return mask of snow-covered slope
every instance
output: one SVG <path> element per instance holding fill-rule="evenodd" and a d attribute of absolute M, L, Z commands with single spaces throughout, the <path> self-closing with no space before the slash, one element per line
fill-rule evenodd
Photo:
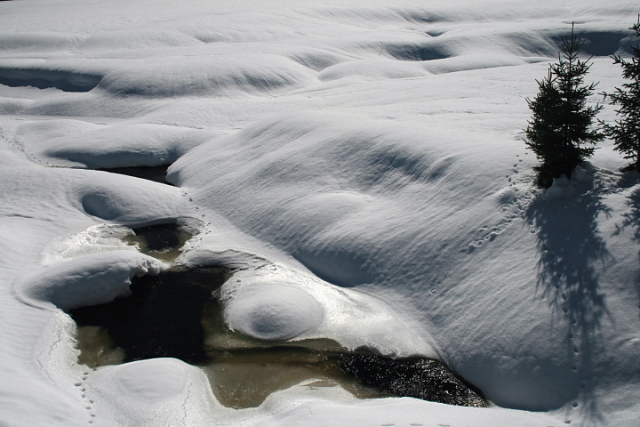
<path fill-rule="evenodd" d="M 607 55 L 627 53 L 639 7 L 629 0 L 576 2 L 365 0 L 337 1 L 145 1 L 16 0 L 0 3 L 0 308 L 0 422 L 9 426 L 36 425 L 333 425 L 515 426 L 590 425 L 635 426 L 640 416 L 640 269 L 637 246 L 640 223 L 639 177 L 618 172 L 626 163 L 605 141 L 588 166 L 545 193 L 533 185 L 534 157 L 521 142 L 529 113 L 525 99 L 534 95 L 572 21 L 593 64 L 589 77 L 608 93 L 623 80 Z M 242 269 L 222 290 L 229 327 L 259 339 L 331 338 L 347 348 L 368 347 L 390 356 L 437 356 L 481 390 L 493 404 L 487 408 L 461 408 L 412 399 L 359 400 L 340 388 L 317 388 L 302 384 L 273 394 L 258 408 L 234 410 L 217 403 L 203 372 L 176 359 L 154 359 L 92 370 L 76 363 L 73 321 L 61 310 L 107 301 L 126 292 L 133 275 L 156 274 L 170 266 L 134 250 L 117 238 L 123 229 L 103 224 L 142 226 L 179 219 L 197 224 L 199 231 L 178 262 L 197 264 L 217 261 Z M 96 170 L 103 168 L 170 165 L 168 178 L 176 187 Z M 613 108 L 606 107 L 600 118 L 613 120 Z"/>

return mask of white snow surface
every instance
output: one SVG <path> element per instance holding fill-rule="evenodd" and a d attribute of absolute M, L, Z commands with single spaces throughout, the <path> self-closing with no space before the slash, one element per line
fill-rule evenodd
<path fill-rule="evenodd" d="M 587 165 L 543 192 L 534 185 L 535 156 L 524 148 L 523 131 L 530 116 L 525 99 L 534 97 L 561 40 L 570 34 L 572 21 L 593 64 L 587 77 L 608 93 L 624 82 L 608 55 L 628 54 L 639 6 L 634 1 L 408 0 L 238 0 L 190 0 L 178 3 L 164 0 L 16 0 L 0 2 L 0 422 L 7 426 L 319 425 L 472 426 L 636 426 L 640 415 L 640 265 L 637 260 L 640 223 L 640 177 L 619 170 L 627 164 L 605 140 Z M 133 275 L 156 274 L 169 266 L 119 241 L 129 227 L 159 224 L 181 218 L 197 218 L 199 231 L 177 263 L 223 262 L 239 270 L 222 288 L 228 327 L 262 340 L 333 339 L 348 348 L 366 346 L 391 356 L 423 355 L 440 358 L 483 392 L 492 403 L 488 408 L 463 408 L 406 398 L 358 400 L 340 387 L 320 388 L 304 383 L 273 394 L 259 407 L 234 411 L 218 403 L 202 371 L 175 359 L 155 359 L 91 370 L 77 363 L 73 321 L 61 310 L 108 301 L 126 293 Z M 96 170 L 102 168 L 169 165 L 168 185 Z M 599 117 L 614 120 L 614 109 L 607 105 Z"/>
<path fill-rule="evenodd" d="M 267 340 L 287 340 L 297 337 L 313 328 L 317 327 L 322 321 L 324 316 L 322 309 L 317 301 L 307 293 L 294 287 L 278 283 L 258 283 L 253 286 L 243 286 L 231 302 L 226 304 L 225 314 L 230 328 L 244 333 L 255 338 Z"/>
<path fill-rule="evenodd" d="M 84 256 L 72 261 L 58 263 L 26 277 L 25 282 L 16 285 L 16 295 L 28 304 L 35 300 L 51 303 L 64 310 L 109 302 L 120 296 L 126 296 L 129 292 L 130 279 L 135 275 L 153 274 L 157 275 L 166 268 L 164 264 L 153 258 L 137 253 L 133 254 L 128 251 L 119 251 L 115 250 L 102 253 Z"/>

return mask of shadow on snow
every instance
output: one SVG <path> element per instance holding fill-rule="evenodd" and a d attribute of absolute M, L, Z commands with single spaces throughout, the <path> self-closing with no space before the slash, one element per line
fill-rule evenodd
<path fill-rule="evenodd" d="M 616 230 L 615 235 L 621 234 L 626 227 L 631 227 L 635 228 L 633 239 L 639 243 L 640 243 L 640 187 L 631 193 L 626 203 L 630 210 L 628 213 L 623 214 L 623 221 L 621 225 L 616 225 Z"/>
<path fill-rule="evenodd" d="M 588 419 L 596 423 L 602 418 L 593 398 L 589 398 L 594 385 L 592 382 L 594 366 L 593 353 L 598 346 L 602 318 L 608 314 L 604 296 L 599 287 L 598 273 L 595 267 L 599 264 L 604 266 L 611 257 L 604 241 L 598 234 L 597 217 L 601 214 L 609 215 L 610 209 L 602 203 L 601 196 L 591 183 L 580 183 L 576 195 L 560 199 L 550 200 L 538 199 L 532 202 L 526 213 L 529 223 L 536 227 L 539 258 L 537 265 L 537 290 L 542 292 L 542 297 L 548 299 L 561 325 L 565 326 L 568 332 L 567 347 L 567 358 L 572 361 L 572 370 L 576 373 L 573 387 L 580 387 L 586 398 L 586 406 L 582 406 Z"/>
<path fill-rule="evenodd" d="M 626 203 L 629 211 L 624 214 L 622 224 L 616 226 L 616 230 L 613 235 L 620 235 L 626 228 L 631 227 L 634 229 L 632 239 L 638 243 L 640 243 L 640 188 L 636 188 L 630 195 Z M 636 276 L 634 284 L 636 288 L 635 290 L 640 299 L 640 271 Z M 638 177 L 635 177 L 631 182 L 627 182 L 628 186 L 630 186 L 640 183 Z M 640 262 L 640 250 L 638 253 L 638 259 Z"/>

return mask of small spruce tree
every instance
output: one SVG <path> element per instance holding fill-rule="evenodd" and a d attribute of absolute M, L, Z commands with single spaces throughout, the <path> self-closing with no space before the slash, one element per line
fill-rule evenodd
<path fill-rule="evenodd" d="M 586 106 L 587 97 L 595 90 L 596 83 L 584 85 L 584 77 L 590 69 L 590 62 L 578 59 L 578 51 L 585 41 L 578 41 L 575 37 L 572 25 L 571 37 L 562 39 L 562 53 L 558 55 L 558 63 L 550 65 L 548 77 L 538 82 L 539 92 L 534 100 L 527 99 L 528 106 L 534 114 L 525 131 L 525 143 L 535 153 L 542 164 L 536 168 L 538 175 L 538 184 L 544 187 L 550 187 L 554 179 L 566 174 L 569 178 L 575 167 L 593 154 L 596 142 L 602 140 L 605 136 L 597 129 L 591 129 L 596 115 L 603 107 L 599 105 Z"/>
<path fill-rule="evenodd" d="M 623 84 L 621 88 L 616 87 L 613 94 L 604 93 L 605 97 L 610 99 L 610 104 L 621 106 L 615 112 L 620 119 L 615 121 L 613 125 L 602 123 L 604 134 L 614 140 L 614 149 L 622 153 L 626 159 L 632 159 L 633 163 L 630 167 L 640 172 L 640 46 L 632 46 L 633 56 L 629 62 L 618 55 L 613 55 L 614 64 L 619 64 L 622 68 L 622 76 L 631 82 Z M 638 22 L 629 29 L 635 32 L 636 37 L 640 37 L 640 14 Z"/>

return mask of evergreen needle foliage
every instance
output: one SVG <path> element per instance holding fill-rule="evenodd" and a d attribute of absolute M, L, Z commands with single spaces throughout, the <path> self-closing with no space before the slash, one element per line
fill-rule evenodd
<path fill-rule="evenodd" d="M 614 64 L 619 64 L 622 68 L 622 76 L 631 82 L 623 84 L 621 89 L 616 87 L 613 94 L 604 93 L 605 97 L 610 98 L 610 104 L 621 106 L 616 110 L 617 116 L 621 118 L 612 125 L 602 123 L 605 134 L 614 140 L 615 150 L 623 153 L 625 158 L 633 160 L 632 167 L 640 172 L 640 46 L 633 46 L 633 56 L 630 61 L 624 60 L 618 55 L 613 55 Z M 640 15 L 638 22 L 629 29 L 635 32 L 636 37 L 640 37 Z"/>
<path fill-rule="evenodd" d="M 585 41 L 578 41 L 575 37 L 572 26 L 571 37 L 562 39 L 562 53 L 558 55 L 558 63 L 550 65 L 548 77 L 538 82 L 539 93 L 533 100 L 527 99 L 528 106 L 534 114 L 525 131 L 525 144 L 535 153 L 542 164 L 536 168 L 538 175 L 538 184 L 544 187 L 550 187 L 554 179 L 564 175 L 569 177 L 576 166 L 593 154 L 596 142 L 601 140 L 605 137 L 597 128 L 592 130 L 592 124 L 602 105 L 586 106 L 586 100 L 595 89 L 597 83 L 584 84 L 584 77 L 590 69 L 590 62 L 578 59 L 578 51 Z"/>

